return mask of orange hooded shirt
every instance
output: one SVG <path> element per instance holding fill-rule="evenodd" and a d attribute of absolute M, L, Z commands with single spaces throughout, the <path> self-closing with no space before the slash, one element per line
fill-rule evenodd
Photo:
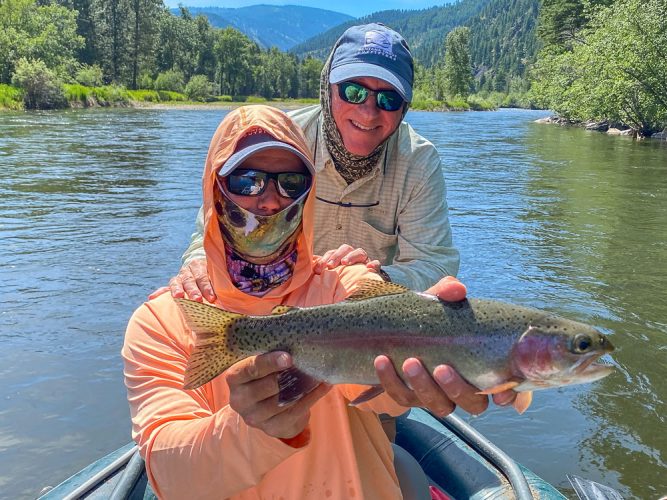
<path fill-rule="evenodd" d="M 318 499 L 379 499 L 402 498 L 393 465 L 393 452 L 376 413 L 400 414 L 406 410 L 384 394 L 356 408 L 347 404 L 368 387 L 353 385 L 337 385 L 312 407 L 309 424 L 310 440 L 299 447 L 291 446 L 248 425 L 229 405 L 229 393 L 224 374 L 195 390 L 182 390 L 187 359 L 194 347 L 194 335 L 187 326 L 176 304 L 167 292 L 137 308 L 128 325 L 123 350 L 125 380 L 133 423 L 133 437 L 140 447 L 151 485 L 159 498 Z M 379 277 L 362 266 L 342 267 L 315 275 L 312 270 L 313 226 L 315 187 L 311 189 L 304 206 L 302 228 L 297 241 L 298 257 L 292 278 L 260 298 L 239 291 L 232 283 L 226 269 L 225 251 L 213 204 L 216 173 L 235 150 L 238 141 L 249 131 L 260 128 L 311 157 L 301 130 L 282 112 L 266 106 L 247 106 L 229 113 L 219 126 L 210 144 L 202 182 L 205 224 L 204 245 L 208 260 L 208 270 L 218 299 L 215 305 L 231 311 L 247 314 L 269 314 L 276 305 L 310 306 L 334 303 L 345 299 L 355 288 L 355 283 L 362 278 Z"/>

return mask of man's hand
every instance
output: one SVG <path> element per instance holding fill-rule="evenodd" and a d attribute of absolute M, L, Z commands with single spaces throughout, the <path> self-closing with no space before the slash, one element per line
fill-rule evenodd
<path fill-rule="evenodd" d="M 226 379 L 230 390 L 230 406 L 241 416 L 248 426 L 258 428 L 268 435 L 282 439 L 289 439 L 298 435 L 306 429 L 310 416 L 310 408 L 331 389 L 330 385 L 323 383 L 296 402 L 283 406 L 278 406 L 278 373 L 292 366 L 291 358 L 288 353 L 277 351 L 247 358 L 231 366 L 227 371 Z"/>
<path fill-rule="evenodd" d="M 388 395 L 402 406 L 417 406 L 427 408 L 439 416 L 444 416 L 454 411 L 457 405 L 469 413 L 476 415 L 485 411 L 488 406 L 488 396 L 479 394 L 479 389 L 464 381 L 453 368 L 447 365 L 440 365 L 434 368 L 433 373 L 429 374 L 420 361 L 415 358 L 406 359 L 402 366 L 403 376 L 409 386 L 398 376 L 390 359 L 385 356 L 377 356 L 374 364 L 380 381 Z M 466 287 L 454 277 L 449 276 L 444 278 L 425 292 L 436 295 L 442 300 L 451 302 L 463 300 L 466 296 Z M 516 397 L 516 392 L 509 390 L 493 396 L 494 403 L 501 406 L 511 405 Z"/>
<path fill-rule="evenodd" d="M 177 275 L 170 280 L 169 287 L 173 298 L 184 298 L 186 293 L 190 300 L 201 302 L 203 298 L 212 303 L 217 299 L 207 272 L 207 264 L 206 259 L 195 259 L 182 267 Z"/>
<path fill-rule="evenodd" d="M 323 255 L 316 260 L 313 269 L 316 274 L 320 274 L 327 269 L 332 269 L 341 265 L 346 266 L 356 264 L 365 264 L 370 269 L 377 271 L 380 269 L 380 262 L 377 260 L 371 260 L 366 251 L 362 248 L 355 248 L 347 244 L 342 244 L 339 248 L 325 252 Z"/>

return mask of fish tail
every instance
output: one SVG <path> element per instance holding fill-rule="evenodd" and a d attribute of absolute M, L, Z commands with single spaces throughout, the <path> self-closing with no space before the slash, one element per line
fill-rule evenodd
<path fill-rule="evenodd" d="M 229 350 L 228 336 L 230 329 L 238 319 L 243 318 L 244 315 L 230 312 L 210 305 L 184 299 L 175 299 L 184 315 L 186 322 L 196 336 L 195 347 L 188 360 L 185 372 L 184 389 L 189 390 L 194 389 L 208 382 L 223 372 L 230 366 L 242 358 Z"/>

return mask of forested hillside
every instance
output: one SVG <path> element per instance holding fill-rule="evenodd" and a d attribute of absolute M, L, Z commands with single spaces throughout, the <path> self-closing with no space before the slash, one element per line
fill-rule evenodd
<path fill-rule="evenodd" d="M 330 29 L 285 53 L 274 46 L 267 50 L 237 28 L 216 28 L 206 16 L 196 15 L 182 6 L 174 16 L 161 0 L 0 0 L 0 107 L 45 108 L 136 100 L 223 100 L 317 98 L 322 63 L 337 38 L 349 25 L 377 21 L 399 30 L 410 43 L 417 62 L 414 107 L 422 109 L 487 109 L 496 105 L 538 106 L 555 110 L 561 117 L 573 121 L 597 121 L 600 127 L 627 127 L 639 137 L 665 129 L 667 118 L 667 0 L 462 0 L 454 4 L 417 11 L 387 10 Z M 306 21 L 296 18 L 289 22 L 274 22 L 274 28 L 286 37 Z M 257 24 L 243 29 L 264 31 L 259 15 Z"/>
<path fill-rule="evenodd" d="M 381 22 L 401 32 L 410 45 L 416 60 L 428 69 L 441 64 L 445 55 L 445 38 L 452 29 L 458 26 L 470 27 L 470 48 L 473 71 L 477 79 L 477 87 L 481 89 L 505 91 L 512 78 L 525 79 L 527 66 L 535 60 L 539 45 L 535 32 L 539 8 L 539 0 L 463 0 L 454 4 L 417 11 L 381 11 L 332 29 L 293 48 L 293 52 L 300 56 L 309 55 L 320 58 L 324 58 L 335 41 L 346 28 L 352 25 L 368 22 Z"/>
<path fill-rule="evenodd" d="M 235 8 L 205 7 L 187 7 L 193 15 L 201 14 L 207 17 L 212 26 L 218 28 L 232 27 L 240 31 L 264 48 L 276 47 L 281 50 L 288 50 L 296 45 L 333 27 L 353 19 L 352 16 L 328 10 L 292 5 L 279 6 L 273 5 L 256 5 L 251 7 Z M 172 9 L 172 13 L 178 14 L 178 9 Z"/>

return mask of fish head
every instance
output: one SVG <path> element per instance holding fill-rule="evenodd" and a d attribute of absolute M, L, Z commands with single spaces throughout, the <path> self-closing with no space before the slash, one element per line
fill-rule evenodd
<path fill-rule="evenodd" d="M 613 351 L 614 347 L 606 336 L 589 325 L 556 317 L 547 317 L 542 321 L 531 324 L 514 345 L 512 349 L 512 370 L 515 375 L 525 381 L 515 390 L 534 390 L 590 382 L 603 378 L 613 371 L 613 366 L 595 362 L 603 355 Z"/>

